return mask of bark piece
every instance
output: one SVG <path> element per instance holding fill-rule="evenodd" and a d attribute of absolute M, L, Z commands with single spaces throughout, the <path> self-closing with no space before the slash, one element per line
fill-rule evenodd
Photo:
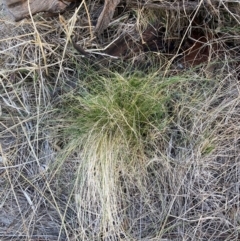
<path fill-rule="evenodd" d="M 3 2 L 7 7 L 9 13 L 13 18 L 16 21 L 22 20 L 24 18 L 30 16 L 29 12 L 28 1 L 30 6 L 31 14 L 35 14 L 41 12 L 48 12 L 55 13 L 63 11 L 67 6 L 68 4 L 58 0 L 40 0 L 42 1 L 36 0 L 4 0 Z"/>
<path fill-rule="evenodd" d="M 103 30 L 107 28 L 109 24 L 113 17 L 115 10 L 117 6 L 120 2 L 120 0 L 105 0 L 103 9 L 98 19 L 97 24 L 95 30 L 96 34 L 100 34 L 104 31 Z"/>

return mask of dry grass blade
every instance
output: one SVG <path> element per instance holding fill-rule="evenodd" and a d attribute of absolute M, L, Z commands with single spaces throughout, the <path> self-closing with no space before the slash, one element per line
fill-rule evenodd
<path fill-rule="evenodd" d="M 17 23 L 8 20 L 2 8 L 0 12 L 0 214 L 0 240 L 78 241 L 83 240 L 145 240 L 149 241 L 164 240 L 182 240 L 239 241 L 240 195 L 239 188 L 240 168 L 240 97 L 239 81 L 240 77 L 239 39 L 240 35 L 240 11 L 238 2 L 230 1 L 117 1 L 99 1 L 87 0 L 80 3 L 74 12 L 69 11 L 56 18 L 50 18 L 41 13 Z M 87 58 L 76 51 L 70 42 L 74 33 L 77 37 L 77 43 L 91 55 Z M 103 31 L 94 37 L 95 23 Z M 99 20 L 98 9 L 104 9 Z M 111 2 L 111 11 L 105 10 Z M 111 59 L 107 54 L 116 57 Z"/>

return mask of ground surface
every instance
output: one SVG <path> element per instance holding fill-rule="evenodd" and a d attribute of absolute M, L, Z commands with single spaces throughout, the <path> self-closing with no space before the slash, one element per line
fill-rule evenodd
<path fill-rule="evenodd" d="M 130 8 L 119 7 L 108 29 L 101 36 L 95 37 L 89 26 L 88 16 L 92 17 L 101 6 L 101 1 L 86 1 L 89 12 L 82 6 L 78 12 L 71 11 L 54 18 L 41 14 L 17 23 L 10 21 L 4 11 L 0 9 L 0 240 L 164 240 L 239 240 L 240 214 L 240 114 L 240 58 L 240 5 L 227 4 L 218 8 L 214 5 L 193 12 L 140 9 L 138 5 Z M 72 31 L 77 36 L 76 43 L 90 53 L 96 52 L 88 58 L 77 51 L 71 43 Z M 105 58 L 105 53 L 113 55 L 118 58 Z M 127 32 L 125 38 L 120 37 Z"/>

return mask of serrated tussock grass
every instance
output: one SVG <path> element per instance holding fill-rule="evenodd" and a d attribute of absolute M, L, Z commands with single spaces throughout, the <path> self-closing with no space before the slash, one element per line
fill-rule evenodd
<path fill-rule="evenodd" d="M 14 240 L 155 240 L 239 240 L 240 206 L 239 182 L 240 178 L 239 77 L 239 3 L 225 3 L 213 1 L 211 7 L 203 1 L 184 1 L 184 7 L 151 9 L 151 1 L 141 6 L 136 2 L 134 8 L 120 4 L 107 31 L 93 39 L 94 30 L 89 18 L 102 8 L 103 1 L 90 1 L 77 12 L 66 11 L 60 18 L 50 18 L 41 14 L 13 25 L 12 21 L 1 20 L 0 63 L 0 190 L 1 196 L 0 235 L 3 239 Z M 69 35 L 76 34 L 79 45 L 91 52 L 100 51 L 126 34 L 135 42 L 144 42 L 144 33 L 150 24 L 163 39 L 153 43 L 156 47 L 153 52 L 143 49 L 139 52 L 129 44 L 128 48 L 135 55 L 129 59 L 122 55 L 123 59 L 109 62 L 103 57 L 93 54 L 94 62 L 80 56 L 72 46 Z M 209 52 L 206 61 L 189 69 L 182 61 L 186 50 L 202 43 L 200 54 L 207 48 Z M 110 70 L 121 73 L 146 68 L 145 74 L 125 75 L 109 74 Z M 146 72 L 150 73 L 153 67 L 158 72 L 147 76 Z M 138 86 L 131 82 L 135 77 Z M 167 76 L 176 76 L 163 78 L 161 71 Z M 61 113 L 55 111 L 57 106 L 61 109 Z M 173 52 L 168 48 L 174 44 Z M 186 76 L 177 76 L 183 72 Z M 195 9 L 188 9 L 191 4 Z"/>
<path fill-rule="evenodd" d="M 123 224 L 126 220 L 126 214 L 122 214 L 127 210 L 126 196 L 131 196 L 131 187 L 127 184 L 135 179 L 139 189 L 144 187 L 144 180 L 147 175 L 150 160 L 167 148 L 180 113 L 185 112 L 182 124 L 189 127 L 194 116 L 189 109 L 189 105 L 196 109 L 211 84 L 205 80 L 198 81 L 182 76 L 163 78 L 158 74 L 146 75 L 138 73 L 133 75 L 126 75 L 114 74 L 110 77 L 103 77 L 99 76 L 78 91 L 67 95 L 64 102 L 65 109 L 67 113 L 68 127 L 64 130 L 69 142 L 66 148 L 66 152 L 72 151 L 80 154 L 81 160 L 77 176 L 77 189 L 76 193 L 79 223 L 84 227 L 88 227 L 89 233 L 82 235 L 88 238 L 104 236 L 109 237 L 120 237 L 127 229 Z M 180 142 L 184 137 L 181 132 L 175 139 Z M 163 162 L 169 162 L 168 158 L 162 158 Z M 170 163 L 161 163 L 166 167 Z"/>
<path fill-rule="evenodd" d="M 150 137 L 150 132 L 157 131 L 164 131 L 167 122 L 169 118 L 169 109 L 168 105 L 170 101 L 170 97 L 165 92 L 162 85 L 158 83 L 149 76 L 149 79 L 133 76 L 127 78 L 117 75 L 112 79 L 106 79 L 102 78 L 99 83 L 93 85 L 93 89 L 87 94 L 74 97 L 74 105 L 70 107 L 74 118 L 74 123 L 69 130 L 71 131 L 78 140 L 80 145 L 83 143 L 85 147 L 88 142 L 91 147 L 94 140 L 98 140 L 97 149 L 101 148 L 101 144 L 104 139 L 111 141 L 111 143 L 118 143 L 118 146 L 125 151 L 131 149 L 131 154 L 135 153 L 142 152 L 144 144 Z"/>

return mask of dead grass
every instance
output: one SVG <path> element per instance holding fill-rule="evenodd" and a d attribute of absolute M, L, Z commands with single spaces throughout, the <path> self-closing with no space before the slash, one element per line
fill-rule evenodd
<path fill-rule="evenodd" d="M 77 13 L 67 13 L 59 19 L 48 19 L 41 14 L 34 17 L 34 22 L 28 19 L 15 24 L 5 19 L 0 22 L 0 225 L 0 240 L 178 240 L 239 240 L 240 209 L 239 179 L 240 133 L 239 62 L 239 26 L 240 16 L 238 3 L 225 3 L 218 8 L 214 5 L 199 9 L 196 14 L 198 20 L 205 15 L 207 24 L 200 23 L 196 26 L 193 20 L 194 13 L 176 11 L 140 9 L 136 6 L 126 9 L 119 7 L 119 13 L 102 36 L 95 38 L 87 26 L 88 20 L 100 5 L 99 1 L 88 1 L 89 13 L 82 7 Z M 73 31 L 78 33 L 78 43 L 89 51 L 99 52 L 127 31 L 135 41 L 140 40 L 149 20 L 154 27 L 156 19 L 160 19 L 166 31 L 164 36 L 165 50 L 140 53 L 124 61 L 103 61 L 98 57 L 94 59 L 94 63 L 79 55 L 71 45 L 70 37 Z M 194 29 L 201 32 L 206 38 L 201 48 L 209 47 L 207 60 L 197 64 L 193 61 L 186 64 L 182 55 L 187 52 L 185 46 L 193 47 Z M 126 85 L 137 73 L 144 87 L 135 92 Z M 157 112 L 150 112 L 142 104 L 150 103 L 149 108 L 157 103 L 164 109 L 164 118 Z M 93 102 L 104 111 L 94 117 L 88 112 Z M 137 95 L 144 99 L 136 109 L 130 107 Z M 118 78 L 126 84 L 120 89 L 113 85 Z M 148 130 L 144 132 L 134 124 L 139 116 L 143 117 L 138 125 Z M 171 53 L 165 49 L 173 40 L 175 45 Z M 130 113 L 126 115 L 118 115 L 123 110 Z M 159 97 L 159 88 L 166 101 Z M 109 120 L 113 113 L 116 118 Z M 115 100 L 110 104 L 105 103 L 110 100 Z"/>

